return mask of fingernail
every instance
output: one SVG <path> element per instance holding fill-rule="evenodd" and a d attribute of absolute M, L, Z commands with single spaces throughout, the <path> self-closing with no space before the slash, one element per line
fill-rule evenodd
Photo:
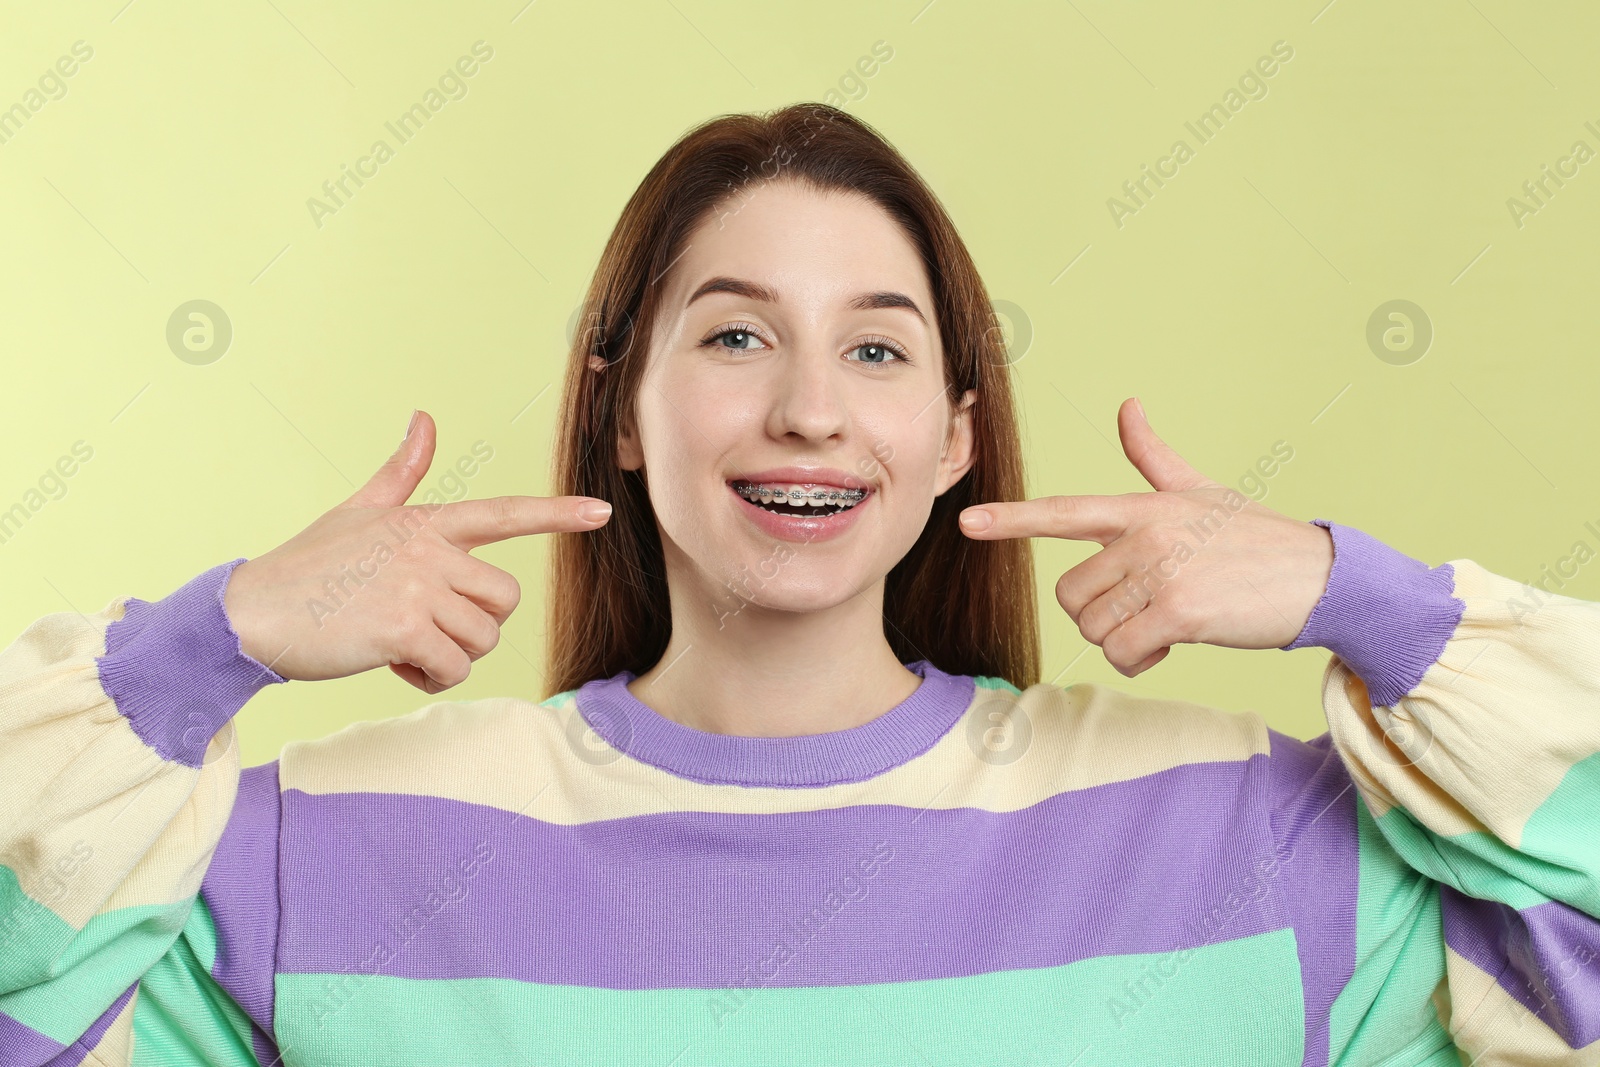
<path fill-rule="evenodd" d="M 409 438 L 416 425 L 419 409 L 414 409 L 402 440 L 402 444 Z"/>
<path fill-rule="evenodd" d="M 598 500 L 585 502 L 579 505 L 578 512 L 581 518 L 591 522 L 598 522 L 607 518 L 612 513 L 612 506 L 608 503 Z"/>
<path fill-rule="evenodd" d="M 1135 397 L 1134 399 L 1136 408 L 1141 418 L 1148 422 L 1142 402 L 1139 398 Z"/>
<path fill-rule="evenodd" d="M 993 514 L 983 509 L 974 509 L 963 513 L 960 520 L 962 526 L 969 531 L 980 532 L 989 528 L 993 525 Z"/>

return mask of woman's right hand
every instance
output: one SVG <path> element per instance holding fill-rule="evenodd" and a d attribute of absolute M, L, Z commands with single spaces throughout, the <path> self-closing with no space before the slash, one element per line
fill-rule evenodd
<path fill-rule="evenodd" d="M 419 409 L 401 445 L 364 486 L 283 545 L 235 567 L 224 590 L 224 607 L 245 653 L 288 679 L 321 680 L 349 676 L 386 664 L 403 679 L 431 695 L 466 680 L 473 662 L 497 646 L 501 627 L 520 601 L 520 585 L 512 575 L 468 554 L 475 547 L 512 537 L 559 531 L 587 532 L 604 524 L 610 512 L 593 521 L 579 515 L 579 507 L 595 498 L 510 496 L 413 506 L 405 503 L 431 465 L 437 436 L 431 416 Z"/>

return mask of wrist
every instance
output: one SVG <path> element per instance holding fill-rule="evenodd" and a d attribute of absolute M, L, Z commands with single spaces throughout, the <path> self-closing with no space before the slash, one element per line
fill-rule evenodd
<path fill-rule="evenodd" d="M 197 767 L 202 764 L 211 739 L 260 688 L 287 680 L 245 652 L 224 608 L 223 595 L 230 573 L 243 559 L 212 567 L 157 602 L 128 598 L 121 618 L 107 626 L 105 655 L 96 658 L 102 687 L 141 738 L 163 758 Z"/>
<path fill-rule="evenodd" d="M 259 647 L 254 639 L 256 629 L 250 611 L 249 580 L 253 574 L 252 560 L 230 562 L 219 593 L 226 626 L 236 637 L 239 653 L 255 663 L 265 664 L 273 658 Z"/>
<path fill-rule="evenodd" d="M 1284 650 L 1313 646 L 1328 648 L 1362 678 L 1375 705 L 1392 705 L 1412 690 L 1439 655 L 1458 623 L 1465 605 L 1454 597 L 1454 573 L 1449 563 L 1434 569 L 1356 528 L 1317 518 L 1314 523 L 1327 529 L 1333 541 L 1334 555 L 1326 588 L 1299 635 Z"/>

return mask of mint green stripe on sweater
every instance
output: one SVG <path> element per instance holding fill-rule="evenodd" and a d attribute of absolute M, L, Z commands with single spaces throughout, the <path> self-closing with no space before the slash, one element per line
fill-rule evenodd
<path fill-rule="evenodd" d="M 1356 970 L 1333 1003 L 1330 1015 L 1330 1063 L 1380 1063 L 1386 1056 L 1397 1056 L 1394 1062 L 1415 1063 L 1415 1057 L 1395 1055 L 1413 1042 L 1420 1046 L 1452 1048 L 1449 1033 L 1440 1023 L 1429 997 L 1445 974 L 1445 956 L 1438 885 L 1408 866 L 1384 838 L 1360 794 L 1356 797 L 1358 885 L 1356 917 Z M 1412 1044 L 1407 1051 L 1419 1054 L 1423 1049 Z M 1452 1050 L 1446 1063 L 1459 1063 Z M 1331 966 L 1334 961 L 1324 959 L 1318 966 Z"/>
<path fill-rule="evenodd" d="M 1075 1063 L 1075 1067 L 1134 1062 L 1300 1064 L 1303 1050 L 1303 997 L 1293 932 L 1283 929 L 1189 951 L 1181 963 L 1171 954 L 1109 956 L 1056 967 L 914 982 L 740 991 L 693 989 L 641 991 L 546 985 L 503 979 L 420 980 L 385 976 L 277 975 L 277 1017 L 280 1046 L 296 1064 L 382 1063 L 394 1067 L 454 1064 L 612 1065 L 622 1063 L 759 1065 L 799 1062 L 881 1067 L 987 1063 Z M 1160 966 L 1167 975 L 1158 986 L 1146 980 L 1141 997 L 1129 996 L 1128 987 Z"/>
<path fill-rule="evenodd" d="M 210 973 L 215 963 L 217 936 L 213 918 L 201 897 L 197 899 L 182 936 L 142 979 L 134 1007 L 133 1028 L 134 1035 L 133 1066 L 143 1067 L 257 1067 L 251 1039 L 251 1023 L 241 1008 L 220 988 Z"/>
<path fill-rule="evenodd" d="M 1596 813 L 1600 811 L 1600 753 L 1596 753 L 1573 765 L 1553 792 L 1532 814 L 1525 825 L 1521 845 L 1522 852 L 1544 859 L 1544 868 L 1561 875 L 1549 877 L 1547 892 L 1590 915 L 1600 916 L 1600 833 L 1596 833 Z"/>
<path fill-rule="evenodd" d="M 995 691 L 1004 691 L 1017 696 L 1021 696 L 1021 690 L 1004 678 L 988 676 L 974 676 L 975 687 Z"/>
<path fill-rule="evenodd" d="M 1572 766 L 1557 787 L 1526 822 L 1519 848 L 1514 849 L 1490 833 L 1474 832 L 1449 836 L 1432 834 L 1401 808 L 1390 809 L 1378 822 L 1404 860 L 1436 880 L 1450 884 L 1468 896 L 1501 902 L 1519 910 L 1558 899 L 1590 915 L 1600 915 L 1600 834 L 1594 833 L 1594 812 L 1600 809 L 1600 757 L 1599 753 Z"/>
<path fill-rule="evenodd" d="M 45 905 L 23 893 L 14 870 L 0 863 L 0 991 L 0 1011 L 66 1046 L 72 1043 L 173 944 L 193 901 L 121 908 L 92 917 L 80 932 Z"/>

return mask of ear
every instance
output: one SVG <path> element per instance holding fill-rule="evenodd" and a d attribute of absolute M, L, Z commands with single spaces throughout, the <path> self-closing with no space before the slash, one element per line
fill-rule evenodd
<path fill-rule="evenodd" d="M 967 389 L 951 418 L 941 456 L 937 490 L 935 495 L 941 495 L 960 480 L 974 464 L 977 459 L 974 432 L 974 409 L 977 398 L 976 389 Z"/>
<path fill-rule="evenodd" d="M 643 458 L 642 449 L 630 419 L 624 418 L 622 429 L 619 429 L 616 456 L 619 469 L 628 470 L 643 468 Z M 598 355 L 591 353 L 586 360 L 588 368 L 596 373 L 603 373 L 610 365 Z"/>
<path fill-rule="evenodd" d="M 619 468 L 625 470 L 641 470 L 644 465 L 644 458 L 641 444 L 631 417 L 622 419 L 622 425 L 618 431 L 617 460 Z"/>

